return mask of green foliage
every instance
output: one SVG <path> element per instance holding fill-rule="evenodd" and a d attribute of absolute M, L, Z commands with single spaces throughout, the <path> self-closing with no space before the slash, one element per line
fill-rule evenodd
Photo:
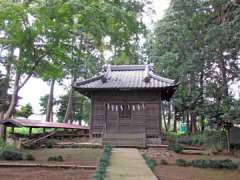
<path fill-rule="evenodd" d="M 183 167 L 191 166 L 191 162 L 188 161 L 183 159 L 176 159 L 176 164 L 179 166 L 185 166 Z"/>
<path fill-rule="evenodd" d="M 28 135 L 29 133 L 29 128 L 23 127 L 17 128 L 19 127 L 15 127 L 14 130 L 14 132 L 20 134 L 24 135 Z M 43 130 L 42 128 L 32 128 L 32 134 L 40 134 L 44 131 Z M 7 127 L 7 133 L 11 133 L 11 127 Z M 46 132 L 49 132 L 55 130 L 52 128 L 48 129 L 46 129 Z"/>
<path fill-rule="evenodd" d="M 177 159 L 176 162 L 177 165 L 182 166 L 190 166 L 202 168 L 206 168 L 223 169 L 236 169 L 238 168 L 238 164 L 234 162 L 233 161 L 228 159 L 222 160 L 212 160 L 198 159 L 190 161 L 187 161 L 183 159 Z"/>
<path fill-rule="evenodd" d="M 176 142 L 170 142 L 170 143 L 167 148 L 169 150 L 171 150 L 177 153 L 181 153 L 183 149 L 183 147 Z"/>
<path fill-rule="evenodd" d="M 106 169 L 106 168 L 109 164 L 109 160 L 111 155 L 112 147 L 110 145 L 106 145 L 105 147 L 104 145 L 104 150 L 99 162 L 96 170 L 92 177 L 93 180 L 104 180 Z"/>
<path fill-rule="evenodd" d="M 222 149 L 227 149 L 227 140 L 226 133 L 225 131 L 217 130 L 214 130 L 210 131 L 205 131 L 204 136 L 204 145 L 203 143 L 204 148 L 212 151 L 213 152 L 218 152 L 224 150 Z"/>
<path fill-rule="evenodd" d="M 200 1 L 202 0 L 190 1 L 175 0 L 170 2 L 170 6 L 166 12 L 165 17 L 157 22 L 153 33 L 150 34 L 146 44 L 147 48 L 147 53 L 149 57 L 149 62 L 154 63 L 155 69 L 164 76 L 177 80 L 180 84 L 177 90 L 174 101 L 174 105 L 176 109 L 180 114 L 182 120 L 186 122 L 186 113 L 190 114 L 193 122 L 199 121 L 203 130 L 207 123 L 205 121 L 213 121 L 218 127 L 222 127 L 222 120 L 237 121 L 236 110 L 240 106 L 234 106 L 234 95 L 236 92 L 231 91 L 230 84 L 239 78 L 239 65 L 238 56 L 240 49 L 240 34 L 238 33 L 240 18 L 238 15 L 240 10 L 232 1 L 211 1 L 213 0 Z M 225 115 L 230 115 L 227 119 L 221 118 Z"/>
<path fill-rule="evenodd" d="M 64 161 L 63 157 L 60 155 L 55 155 L 57 156 L 52 156 L 48 158 L 48 161 Z"/>
<path fill-rule="evenodd" d="M 143 155 L 143 157 L 146 163 L 152 171 L 153 169 L 154 171 L 154 169 L 156 165 L 156 161 L 153 159 L 145 155 Z"/>
<path fill-rule="evenodd" d="M 16 82 L 12 83 L 16 88 L 15 96 L 19 91 L 32 76 L 46 80 L 54 79 L 62 83 L 63 78 L 75 81 L 78 79 L 86 79 L 100 69 L 105 62 L 105 52 L 110 51 L 114 53 L 112 59 L 119 56 L 123 53 L 134 58 L 137 50 L 135 46 L 139 40 L 138 36 L 144 34 L 145 27 L 141 21 L 144 4 L 139 1 L 133 1 L 129 0 L 123 1 L 111 1 L 105 0 L 101 1 L 89 0 L 58 0 L 46 1 L 42 0 L 36 1 L 16 1 L 0 0 L 0 31 L 2 36 L 0 38 L 0 47 L 4 49 L 4 62 L 0 62 L 7 69 L 5 62 L 10 68 L 11 77 L 16 76 Z M 4 90 L 2 94 L 6 95 L 8 84 L 1 81 L 0 91 Z M 10 108 L 7 116 L 11 116 L 14 108 Z M 3 103 L 1 99 L 0 108 L 3 109 Z M 86 118 L 81 113 L 82 119 Z M 4 102 L 7 98 L 4 95 Z M 15 101 L 11 107 L 15 106 Z"/>
<path fill-rule="evenodd" d="M 16 116 L 21 117 L 23 117 L 27 119 L 27 118 L 33 114 L 33 109 L 31 105 L 32 104 L 26 104 L 25 106 L 21 106 L 19 110 L 17 110 L 16 115 Z"/>
<path fill-rule="evenodd" d="M 41 95 L 39 104 L 41 108 L 40 111 L 42 114 L 46 114 L 47 112 L 47 107 L 49 95 L 44 95 L 46 96 L 42 96 Z M 57 103 L 55 97 L 53 100 L 53 105 L 57 105 L 55 104 Z"/>
<path fill-rule="evenodd" d="M 174 142 L 179 138 L 183 135 L 182 134 L 173 132 L 164 132 L 164 135 L 168 141 L 173 142 Z"/>
<path fill-rule="evenodd" d="M 29 161 L 35 161 L 35 157 L 31 154 L 26 154 L 25 159 Z"/>
<path fill-rule="evenodd" d="M 204 143 L 204 135 L 200 134 L 195 134 L 197 135 L 192 135 L 180 137 L 177 141 L 178 143 L 183 144 L 189 145 L 192 146 L 202 146 Z"/>
<path fill-rule="evenodd" d="M 164 165 L 168 165 L 168 163 L 165 159 L 161 159 L 160 162 L 160 164 Z"/>
<path fill-rule="evenodd" d="M 53 148 L 53 147 L 56 143 L 57 142 L 53 139 L 48 139 L 46 143 L 46 147 L 49 148 Z"/>
<path fill-rule="evenodd" d="M 2 112 L 6 110 L 7 109 L 8 101 L 7 91 L 8 87 L 8 82 L 9 78 L 3 75 L 0 69 L 0 112 Z"/>
<path fill-rule="evenodd" d="M 87 123 L 89 119 L 90 115 L 90 100 L 76 92 L 74 92 L 73 95 L 72 111 L 69 118 L 72 121 L 79 122 L 80 125 L 83 122 Z M 67 108 L 68 102 L 69 94 L 65 94 L 67 95 L 60 96 L 56 102 L 56 103 L 58 106 L 57 112 L 56 114 L 58 118 L 58 119 L 61 123 L 64 119 Z"/>
<path fill-rule="evenodd" d="M 11 160 L 15 161 L 16 160 L 23 160 L 23 154 L 20 152 L 16 150 L 5 149 L 1 151 L 0 154 L 0 159 L 5 160 Z"/>

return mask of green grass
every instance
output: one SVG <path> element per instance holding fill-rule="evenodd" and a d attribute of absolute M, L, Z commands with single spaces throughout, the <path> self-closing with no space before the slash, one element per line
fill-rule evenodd
<path fill-rule="evenodd" d="M 14 134 L 15 133 L 26 135 L 29 134 L 29 128 L 25 127 L 16 128 L 15 126 L 14 130 Z M 32 128 L 32 134 L 38 134 L 43 133 L 43 128 Z M 7 127 L 7 132 L 8 134 L 12 132 L 12 128 L 11 127 Z M 54 130 L 53 128 L 50 128 L 46 129 L 46 132 L 49 132 Z"/>

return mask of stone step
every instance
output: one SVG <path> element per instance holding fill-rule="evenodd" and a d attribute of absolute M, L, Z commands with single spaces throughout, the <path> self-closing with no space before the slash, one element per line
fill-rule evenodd
<path fill-rule="evenodd" d="M 103 145 L 109 144 L 116 147 L 145 147 L 146 143 L 145 136 L 145 134 L 124 134 L 121 133 L 117 134 L 105 134 L 103 137 L 102 141 Z"/>

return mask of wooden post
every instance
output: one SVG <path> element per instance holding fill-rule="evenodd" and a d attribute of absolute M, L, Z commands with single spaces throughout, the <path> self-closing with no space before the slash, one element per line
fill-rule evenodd
<path fill-rule="evenodd" d="M 11 127 L 11 133 L 14 133 L 14 127 Z"/>
<path fill-rule="evenodd" d="M 7 132 L 7 126 L 4 125 L 3 128 L 3 141 L 6 142 Z"/>
<path fill-rule="evenodd" d="M 162 130 L 162 116 L 161 103 L 161 97 L 160 95 L 159 106 L 159 126 L 161 132 Z"/>
<path fill-rule="evenodd" d="M 31 137 L 32 133 L 32 127 L 30 127 L 29 130 L 29 134 Z"/>

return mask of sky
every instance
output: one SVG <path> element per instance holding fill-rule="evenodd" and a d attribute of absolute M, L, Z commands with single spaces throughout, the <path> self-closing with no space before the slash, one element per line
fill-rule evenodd
<path fill-rule="evenodd" d="M 33 107 L 34 115 L 33 115 L 29 118 L 39 120 L 44 120 L 45 117 L 40 114 L 40 110 L 41 108 L 39 105 L 41 95 L 42 96 L 49 94 L 50 88 L 47 82 L 45 82 L 39 79 L 33 78 L 27 82 L 27 83 L 21 90 L 19 93 L 20 97 L 22 97 L 22 98 L 19 103 L 19 105 L 25 105 L 29 102 Z M 163 17 L 165 10 L 168 8 L 170 0 L 153 0 L 153 4 L 151 5 L 155 13 L 146 13 L 149 15 L 145 16 L 144 21 L 146 25 L 152 27 L 154 23 L 155 22 Z M 67 85 L 68 87 L 70 86 L 69 82 L 64 82 L 64 87 L 60 86 L 61 85 L 56 84 L 54 92 L 54 96 L 57 97 L 61 95 L 66 93 L 67 89 Z"/>

